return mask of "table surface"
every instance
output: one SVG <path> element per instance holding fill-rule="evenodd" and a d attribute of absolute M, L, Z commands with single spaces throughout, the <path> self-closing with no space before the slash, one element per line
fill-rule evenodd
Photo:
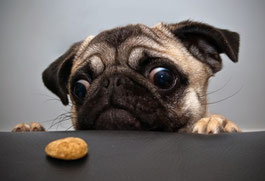
<path fill-rule="evenodd" d="M 70 131 L 66 132 L 40 132 L 16 133 L 0 132 L 0 174 L 1 180 L 65 180 L 81 180 L 98 181 L 105 180 L 109 181 L 124 180 L 150 180 L 154 181 L 159 180 L 216 180 L 232 181 L 241 180 L 265 180 L 265 132 L 222 134 L 209 136 L 205 135 L 153 132 L 121 131 Z M 90 151 L 88 156 L 82 159 L 74 161 L 64 161 L 51 158 L 45 155 L 44 148 L 50 141 L 70 136 L 81 137 L 88 143 Z"/>

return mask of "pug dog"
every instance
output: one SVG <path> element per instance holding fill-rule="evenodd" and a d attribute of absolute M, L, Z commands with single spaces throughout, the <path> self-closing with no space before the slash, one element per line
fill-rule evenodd
<path fill-rule="evenodd" d="M 214 134 L 222 132 L 240 132 L 239 126 L 221 115 L 210 114 L 208 110 L 207 99 L 208 80 L 222 69 L 222 61 L 220 54 L 224 53 L 234 62 L 238 62 L 239 44 L 239 34 L 225 29 L 220 29 L 207 24 L 191 21 L 184 21 L 176 24 L 160 23 L 152 27 L 139 24 L 120 27 L 102 32 L 96 36 L 88 36 L 85 40 L 78 42 L 71 46 L 69 50 L 52 63 L 42 74 L 43 82 L 48 89 L 60 98 L 61 102 L 65 105 L 69 104 L 68 96 L 71 100 L 72 123 L 75 130 L 137 130 L 195 133 L 204 134 Z M 34 126 L 18 125 L 12 131 L 22 131 L 26 126 L 28 131 L 40 131 L 45 129 L 38 122 Z"/>

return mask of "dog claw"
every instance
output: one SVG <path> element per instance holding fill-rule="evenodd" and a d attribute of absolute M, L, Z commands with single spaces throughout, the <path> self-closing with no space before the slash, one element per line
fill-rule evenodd
<path fill-rule="evenodd" d="M 36 122 L 31 122 L 29 126 L 30 126 L 30 131 L 45 131 L 45 129 L 40 123 Z"/>
<path fill-rule="evenodd" d="M 40 123 L 36 122 L 31 122 L 29 125 L 25 123 L 22 123 L 15 126 L 12 130 L 12 132 L 30 132 L 41 131 L 45 131 L 45 129 Z"/>
<path fill-rule="evenodd" d="M 28 124 L 22 123 L 17 125 L 12 129 L 12 132 L 26 132 L 30 131 L 30 126 Z"/>
<path fill-rule="evenodd" d="M 196 122 L 193 127 L 192 132 L 192 133 L 205 134 L 216 134 L 224 132 L 228 133 L 235 132 L 241 132 L 241 131 L 236 124 L 231 121 L 226 119 L 224 116 L 220 115 L 212 115 L 209 117 L 203 118 Z"/>

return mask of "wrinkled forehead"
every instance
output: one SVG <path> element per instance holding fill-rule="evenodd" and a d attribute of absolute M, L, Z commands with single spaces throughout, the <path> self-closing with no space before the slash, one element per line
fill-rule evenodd
<path fill-rule="evenodd" d="M 150 28 L 144 25 L 138 24 L 136 25 L 129 25 L 125 27 L 121 27 L 110 30 L 105 31 L 99 34 L 93 38 L 89 37 L 85 40 L 83 42 L 76 56 L 72 72 L 73 73 L 80 68 L 88 65 L 93 72 L 99 73 L 109 66 L 118 65 L 128 65 L 131 67 L 136 67 L 140 59 L 147 53 L 153 56 L 159 56 L 162 54 L 166 54 L 168 47 L 164 46 L 170 44 L 170 39 L 174 42 L 172 37 L 167 36 L 165 33 L 158 29 L 154 28 Z"/>
<path fill-rule="evenodd" d="M 144 37 L 154 41 L 157 41 L 158 36 L 153 29 L 141 24 L 136 24 L 138 25 L 130 25 L 123 27 L 121 27 L 110 30 L 105 31 L 96 36 L 90 43 L 91 44 L 105 43 L 111 47 L 117 48 L 121 46 L 126 40 L 134 38 Z"/>

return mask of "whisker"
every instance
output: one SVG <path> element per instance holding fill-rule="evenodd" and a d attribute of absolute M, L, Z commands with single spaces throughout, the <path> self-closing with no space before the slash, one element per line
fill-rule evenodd
<path fill-rule="evenodd" d="M 57 124 L 56 130 L 57 132 L 60 122 L 61 124 L 61 121 Z"/>
<path fill-rule="evenodd" d="M 221 87 L 213 91 L 207 93 L 207 95 L 210 95 L 219 91 L 223 89 L 231 82 L 232 78 L 228 78 L 230 79 Z"/>
<path fill-rule="evenodd" d="M 48 99 L 43 102 L 44 103 L 46 103 L 50 101 L 59 101 L 60 103 L 60 100 L 55 98 L 50 98 L 52 99 Z"/>
<path fill-rule="evenodd" d="M 46 94 L 38 93 L 36 94 L 39 95 L 44 96 L 50 98 L 56 98 L 54 97 Z"/>
<path fill-rule="evenodd" d="M 62 118 L 56 122 L 51 124 L 51 126 L 47 129 L 50 129 L 55 126 L 57 125 L 57 126 L 61 123 L 72 119 L 70 118 Z"/>
<path fill-rule="evenodd" d="M 61 118 L 57 121 L 55 123 L 51 123 L 53 124 L 48 128 L 48 130 L 55 126 L 57 126 L 56 131 L 58 129 L 59 125 L 62 125 L 60 124 L 67 121 L 71 121 L 73 118 L 77 118 L 76 117 L 69 115 L 66 116 Z"/>
<path fill-rule="evenodd" d="M 43 102 L 45 103 L 49 101 L 53 101 L 52 100 L 61 102 L 61 100 L 59 98 L 44 94 L 40 93 L 37 93 L 37 95 L 45 96 L 46 97 L 51 98 Z M 68 105 L 66 106 L 72 106 L 76 104 L 74 104 L 70 101 Z"/>
<path fill-rule="evenodd" d="M 59 124 L 60 123 L 71 119 L 72 117 L 71 118 L 71 113 L 67 112 L 62 114 L 61 114 L 55 118 L 49 121 L 52 121 L 51 126 L 47 129 L 50 129 L 54 126 Z M 56 121 L 57 120 L 59 121 Z"/>
<path fill-rule="evenodd" d="M 50 125 L 47 130 L 49 130 L 56 126 L 56 130 L 58 130 L 59 126 L 63 125 L 61 124 L 67 121 L 71 121 L 74 117 L 75 118 L 77 117 L 73 116 L 75 112 L 64 109 L 62 110 L 66 112 L 57 116 L 53 119 L 48 120 L 40 121 L 41 124 L 46 123 L 50 124 Z M 46 103 L 50 101 L 57 101 L 61 102 L 60 98 L 54 97 L 50 95 L 39 93 L 36 94 L 39 95 L 49 98 L 43 102 Z M 71 107 L 76 104 L 70 101 L 68 105 L 66 105 Z M 72 128 L 71 127 L 67 129 L 67 130 Z"/>
<path fill-rule="evenodd" d="M 226 87 L 230 82 L 232 79 L 233 78 L 229 78 L 228 82 L 227 80 L 226 83 L 224 85 L 217 89 L 207 93 L 204 95 L 198 96 L 200 97 L 204 97 L 215 93 L 220 91 Z"/>
<path fill-rule="evenodd" d="M 65 130 L 66 131 L 70 130 L 73 126 L 72 124 L 70 127 Z"/>
<path fill-rule="evenodd" d="M 71 115 L 67 112 L 65 113 L 63 113 L 59 115 L 55 118 L 50 120 L 42 121 L 43 122 L 55 121 L 55 120 L 65 116 L 68 116 L 68 114 Z"/>
<path fill-rule="evenodd" d="M 48 98 L 48 102 L 50 100 L 56 100 L 60 102 L 61 100 L 57 97 L 55 97 L 48 95 L 40 93 L 37 94 L 43 96 L 50 98 L 49 100 Z M 46 102 L 46 101 L 45 100 L 45 102 Z"/>
<path fill-rule="evenodd" d="M 241 86 L 241 88 L 231 95 L 220 100 L 212 102 L 205 104 L 202 105 L 207 105 L 214 104 L 222 102 L 231 98 L 237 94 L 242 90 L 243 86 Z"/>

